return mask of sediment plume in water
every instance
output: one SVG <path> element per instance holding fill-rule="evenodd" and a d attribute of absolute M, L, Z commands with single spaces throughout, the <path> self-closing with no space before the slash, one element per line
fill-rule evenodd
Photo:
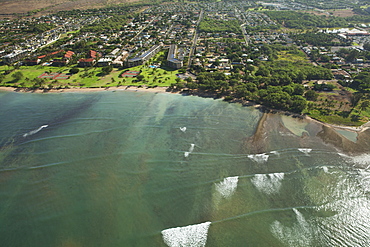
<path fill-rule="evenodd" d="M 255 131 L 254 135 L 247 139 L 245 145 L 245 146 L 250 152 L 257 153 L 262 153 L 266 152 L 267 149 L 265 139 L 265 130 L 264 126 L 267 119 L 267 113 L 263 113 L 263 114 L 258 123 Z"/>

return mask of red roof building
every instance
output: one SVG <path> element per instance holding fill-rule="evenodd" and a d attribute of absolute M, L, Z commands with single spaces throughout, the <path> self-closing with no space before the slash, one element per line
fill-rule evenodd
<path fill-rule="evenodd" d="M 73 51 L 67 51 L 65 55 L 64 54 L 64 58 L 69 59 L 75 54 Z"/>
<path fill-rule="evenodd" d="M 90 58 L 94 58 L 101 57 L 101 54 L 95 51 L 91 50 L 90 50 L 88 54 L 89 59 Z"/>
<path fill-rule="evenodd" d="M 80 67 L 86 67 L 93 66 L 95 64 L 96 60 L 93 58 L 87 58 L 85 59 L 79 59 L 78 63 Z"/>

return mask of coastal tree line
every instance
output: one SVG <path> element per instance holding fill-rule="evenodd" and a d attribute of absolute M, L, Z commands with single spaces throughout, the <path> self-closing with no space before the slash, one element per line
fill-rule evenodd
<path fill-rule="evenodd" d="M 247 70 L 232 72 L 229 76 L 222 72 L 200 72 L 197 76 L 197 81 L 189 80 L 184 84 L 179 81 L 172 85 L 170 89 L 179 90 L 187 88 L 191 91 L 203 94 L 212 94 L 218 97 L 225 97 L 226 100 L 247 100 L 262 104 L 274 109 L 285 110 L 297 113 L 301 113 L 307 107 L 307 100 L 313 100 L 317 98 L 316 93 L 311 90 L 306 90 L 302 83 L 305 80 L 316 80 L 321 79 L 325 80 L 332 79 L 332 74 L 330 70 L 322 67 L 317 67 L 305 62 L 297 64 L 289 61 L 278 60 L 264 63 L 255 70 L 255 66 L 249 67 L 250 71 Z"/>

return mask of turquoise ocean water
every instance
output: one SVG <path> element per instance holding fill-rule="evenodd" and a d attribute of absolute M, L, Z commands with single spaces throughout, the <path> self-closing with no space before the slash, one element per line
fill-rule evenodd
<path fill-rule="evenodd" d="M 42 94 L 0 92 L 0 246 L 70 247 L 85 246 L 313 246 L 370 246 L 370 158 L 367 154 L 349 155 L 323 141 L 321 137 L 322 127 L 318 124 L 276 114 L 265 116 L 259 110 L 217 100 L 171 94 L 119 91 L 115 92 Z M 357 138 L 350 134 L 350 142 Z"/>

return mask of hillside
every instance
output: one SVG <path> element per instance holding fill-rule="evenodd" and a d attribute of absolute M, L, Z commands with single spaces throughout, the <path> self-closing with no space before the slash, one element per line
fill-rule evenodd
<path fill-rule="evenodd" d="M 54 1 L 48 0 L 0 0 L 1 7 L 0 10 L 0 15 L 5 16 L 10 16 L 13 14 L 23 14 L 27 13 L 32 12 L 37 15 L 43 15 L 49 13 L 53 13 L 64 10 L 81 9 L 97 8 L 109 5 L 123 3 L 139 1 L 140 0 L 52 0 Z"/>

